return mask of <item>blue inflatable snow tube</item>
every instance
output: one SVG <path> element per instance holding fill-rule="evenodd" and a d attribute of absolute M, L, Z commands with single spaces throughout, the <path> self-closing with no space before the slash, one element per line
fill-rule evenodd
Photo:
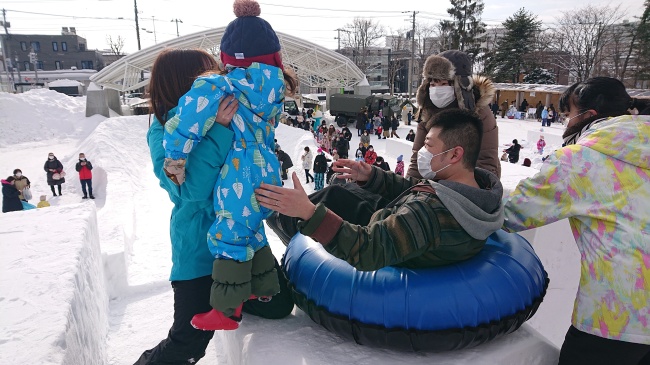
<path fill-rule="evenodd" d="M 514 331 L 533 315 L 544 297 L 548 283 L 548 276 L 529 243 L 519 235 L 498 231 L 489 237 L 483 251 L 470 259 L 459 263 L 428 269 L 412 269 L 388 267 L 368 272 L 358 271 L 346 262 L 330 255 L 320 244 L 298 233 L 291 241 L 283 259 L 283 265 L 296 304 L 316 322 L 335 333 L 363 345 L 409 350 L 446 351 L 475 346 Z"/>

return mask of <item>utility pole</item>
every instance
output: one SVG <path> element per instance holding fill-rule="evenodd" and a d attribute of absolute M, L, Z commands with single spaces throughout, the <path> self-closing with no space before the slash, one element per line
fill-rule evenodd
<path fill-rule="evenodd" d="M 177 37 L 180 37 L 179 32 L 178 25 L 179 21 L 181 23 L 183 23 L 183 21 L 178 19 L 175 19 L 171 20 L 171 22 L 175 22 L 176 23 Z"/>
<path fill-rule="evenodd" d="M 344 29 L 339 28 L 334 31 L 337 31 L 337 37 L 333 38 L 338 40 L 338 46 L 337 50 L 341 51 L 340 50 L 340 39 L 341 41 L 340 34 L 341 32 L 345 32 L 349 33 L 350 32 Z"/>
<path fill-rule="evenodd" d="M 420 12 L 414 11 L 412 13 L 412 20 L 411 43 L 411 55 L 409 69 L 409 86 L 408 84 L 409 97 L 413 97 L 412 93 L 414 64 L 415 42 L 415 15 Z"/>
<path fill-rule="evenodd" d="M 8 32 L 8 28 L 10 27 L 10 23 L 6 22 L 6 10 L 3 8 L 2 10 L 3 20 L 0 25 L 4 26 L 5 34 L 2 40 L 3 40 L 2 45 L 3 58 L 5 65 L 5 71 L 8 83 L 9 81 L 9 72 L 8 68 L 12 65 L 10 53 L 7 40 L 11 38 Z M 9 62 L 6 61 L 9 60 Z"/>
<path fill-rule="evenodd" d="M 141 50 L 140 31 L 139 23 L 138 18 L 137 0 L 134 0 L 135 23 L 137 40 L 138 50 Z"/>
<path fill-rule="evenodd" d="M 154 38 L 155 44 L 157 44 L 157 40 L 155 24 L 155 16 L 152 16 L 152 21 L 154 34 Z"/>

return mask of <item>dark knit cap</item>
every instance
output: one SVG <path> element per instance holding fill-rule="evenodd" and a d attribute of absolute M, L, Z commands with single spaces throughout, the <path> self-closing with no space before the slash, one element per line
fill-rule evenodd
<path fill-rule="evenodd" d="M 220 52 L 220 56 L 224 66 L 228 64 L 239 67 L 248 67 L 252 62 L 257 62 L 283 68 L 280 52 L 281 47 L 278 37 L 269 23 L 263 19 L 259 17 L 261 10 L 259 4 L 253 0 L 235 0 L 233 7 L 234 12 L 237 18 L 228 25 L 221 39 Z"/>

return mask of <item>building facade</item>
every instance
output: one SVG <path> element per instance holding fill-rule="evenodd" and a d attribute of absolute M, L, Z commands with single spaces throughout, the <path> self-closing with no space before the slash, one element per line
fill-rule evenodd
<path fill-rule="evenodd" d="M 104 59 L 101 52 L 89 49 L 85 38 L 78 36 L 74 27 L 63 27 L 62 35 L 38 35 L 12 34 L 5 38 L 6 50 L 13 66 L 21 71 L 34 71 L 34 64 L 30 62 L 30 54 L 32 50 L 37 56 L 36 66 L 38 70 L 49 71 L 67 69 L 82 69 L 101 70 L 105 65 Z"/>

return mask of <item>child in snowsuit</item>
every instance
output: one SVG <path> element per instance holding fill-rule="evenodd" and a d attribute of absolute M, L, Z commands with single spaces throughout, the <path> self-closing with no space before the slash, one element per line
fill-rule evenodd
<path fill-rule="evenodd" d="M 251 0 L 236 0 L 234 6 L 236 19 L 227 26 L 221 41 L 221 59 L 227 70 L 228 74 L 214 74 L 197 78 L 189 92 L 179 99 L 179 112 L 166 123 L 163 144 L 166 150 L 165 171 L 179 186 L 184 180 L 184 165 L 188 154 L 213 125 L 220 101 L 231 94 L 239 101 L 239 107 L 230 125 L 234 133 L 233 144 L 214 188 L 214 207 L 216 218 L 208 233 L 208 246 L 215 259 L 212 276 L 213 282 L 210 298 L 213 311 L 195 315 L 191 322 L 195 328 L 206 330 L 229 330 L 238 328 L 243 302 L 254 297 L 271 297 L 280 291 L 273 255 L 267 241 L 262 221 L 272 212 L 258 204 L 253 191 L 263 183 L 281 185 L 280 164 L 274 153 L 274 135 L 283 110 L 285 78 L 291 92 L 295 89 L 296 80 L 283 72 L 279 40 L 269 23 L 259 17 L 260 11 L 259 4 Z"/>
<path fill-rule="evenodd" d="M 404 168 L 403 155 L 399 155 L 397 158 L 397 165 L 396 163 L 395 173 L 401 176 L 405 175 L 404 174 Z"/>
<path fill-rule="evenodd" d="M 543 151 L 546 145 L 543 134 L 538 141 L 537 144 L 537 148 L 540 155 L 544 154 L 543 153 Z"/>
<path fill-rule="evenodd" d="M 42 195 L 41 194 L 39 203 L 37 204 L 37 208 L 39 208 L 50 207 L 50 203 L 46 200 L 46 195 Z"/>

